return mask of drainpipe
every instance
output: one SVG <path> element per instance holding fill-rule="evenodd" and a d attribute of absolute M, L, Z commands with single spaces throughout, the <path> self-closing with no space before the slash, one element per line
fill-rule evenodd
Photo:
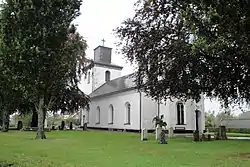
<path fill-rule="evenodd" d="M 199 127 L 198 118 L 199 110 L 195 110 L 196 120 L 196 131 L 199 131 Z"/>
<path fill-rule="evenodd" d="M 139 92 L 140 97 L 139 100 L 139 128 L 141 133 L 142 127 L 142 117 L 141 119 L 142 115 L 142 95 L 140 91 Z"/>

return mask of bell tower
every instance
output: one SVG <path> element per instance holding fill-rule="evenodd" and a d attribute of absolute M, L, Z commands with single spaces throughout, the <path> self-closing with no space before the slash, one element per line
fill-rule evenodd
<path fill-rule="evenodd" d="M 104 47 L 106 46 L 98 46 L 98 47 L 94 49 L 94 61 L 96 62 L 108 64 L 111 64 L 111 60 L 112 48 Z"/>
<path fill-rule="evenodd" d="M 82 91 L 86 93 L 86 94 L 90 94 L 95 90 L 105 83 L 110 81 L 119 77 L 121 77 L 121 71 L 123 68 L 122 66 L 116 65 L 112 63 L 112 48 L 111 48 L 104 46 L 104 44 L 105 40 L 103 38 L 102 43 L 103 41 L 103 46 L 99 46 L 94 49 L 94 65 L 86 74 L 83 78 L 85 79 L 81 82 L 81 85 Z"/>

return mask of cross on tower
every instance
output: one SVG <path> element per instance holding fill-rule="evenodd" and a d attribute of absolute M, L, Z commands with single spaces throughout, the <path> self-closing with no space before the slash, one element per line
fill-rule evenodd
<path fill-rule="evenodd" d="M 103 46 L 104 46 L 105 40 L 106 39 L 102 39 Z"/>

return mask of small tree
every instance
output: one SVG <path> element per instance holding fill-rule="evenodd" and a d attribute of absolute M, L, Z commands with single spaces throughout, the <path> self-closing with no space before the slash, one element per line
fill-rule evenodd
<path fill-rule="evenodd" d="M 215 113 L 213 112 L 208 111 L 210 112 L 205 112 L 205 127 L 214 127 L 216 124 L 216 120 Z"/>
<path fill-rule="evenodd" d="M 158 124 L 161 128 L 164 127 L 166 128 L 167 124 L 167 123 L 163 121 L 164 115 L 159 116 L 161 117 L 157 116 L 156 115 L 153 119 L 153 122 L 155 122 L 155 126 L 156 128 Z"/>

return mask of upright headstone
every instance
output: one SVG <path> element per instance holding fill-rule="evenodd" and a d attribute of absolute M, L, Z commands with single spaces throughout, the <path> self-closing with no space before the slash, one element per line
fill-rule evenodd
<path fill-rule="evenodd" d="M 83 127 L 83 131 L 86 131 L 87 129 L 87 123 L 84 123 Z"/>
<path fill-rule="evenodd" d="M 159 138 L 160 136 L 160 144 L 167 144 L 166 137 L 166 135 L 164 131 L 161 131 Z"/>
<path fill-rule="evenodd" d="M 141 134 L 141 141 L 149 140 L 148 139 L 148 134 L 147 129 L 143 128 L 145 129 L 142 129 Z"/>
<path fill-rule="evenodd" d="M 160 139 L 160 135 L 162 131 L 162 127 L 161 129 L 160 125 L 157 125 L 156 130 L 155 136 L 156 134 L 155 138 L 156 136 L 156 140 Z"/>
<path fill-rule="evenodd" d="M 226 130 L 226 126 L 220 126 L 219 129 L 219 139 L 223 140 L 227 140 Z"/>
<path fill-rule="evenodd" d="M 70 122 L 70 130 L 73 130 L 73 124 L 74 123 Z"/>
<path fill-rule="evenodd" d="M 46 118 L 45 119 L 44 124 L 44 128 L 48 128 L 48 122 Z"/>
<path fill-rule="evenodd" d="M 19 130 L 21 130 L 23 128 L 23 124 L 22 121 L 18 121 L 17 128 Z"/>
<path fill-rule="evenodd" d="M 61 123 L 60 130 L 64 130 L 65 126 L 65 121 L 62 121 Z"/>
<path fill-rule="evenodd" d="M 173 137 L 174 133 L 173 131 L 173 127 L 170 127 L 168 131 L 168 135 L 169 137 Z"/>
<path fill-rule="evenodd" d="M 32 118 L 31 127 L 38 127 L 38 115 L 36 111 L 33 111 Z"/>

